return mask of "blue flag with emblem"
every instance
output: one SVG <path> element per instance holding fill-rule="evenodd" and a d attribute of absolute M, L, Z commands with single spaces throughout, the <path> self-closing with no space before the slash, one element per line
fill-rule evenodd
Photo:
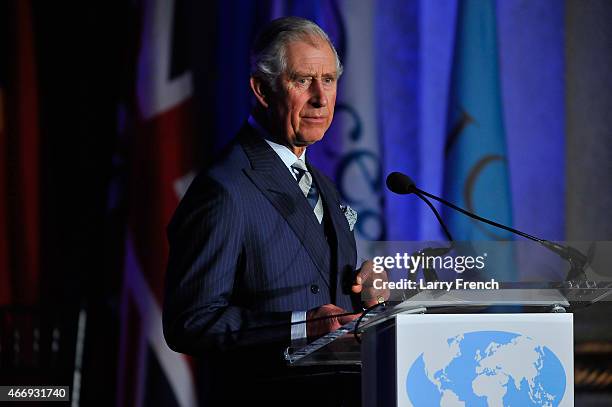
<path fill-rule="evenodd" d="M 447 121 L 447 136 L 444 153 L 445 159 L 444 190 L 445 198 L 470 211 L 508 226 L 512 225 L 512 213 L 499 75 L 495 2 L 491 0 L 461 0 L 458 4 L 455 43 Z M 445 207 L 444 217 L 455 239 L 465 241 L 512 240 L 510 233 L 471 219 Z M 515 275 L 512 249 L 496 251 L 495 265 L 499 265 L 493 273 L 496 278 L 507 281 L 513 280 Z"/>

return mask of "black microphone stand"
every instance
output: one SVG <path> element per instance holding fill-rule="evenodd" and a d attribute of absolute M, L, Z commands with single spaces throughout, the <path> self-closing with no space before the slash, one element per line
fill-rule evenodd
<path fill-rule="evenodd" d="M 467 216 L 493 226 L 521 236 L 541 244 L 548 249 L 554 252 L 561 257 L 569 262 L 570 269 L 566 277 L 566 281 L 587 280 L 586 274 L 584 270 L 588 262 L 588 257 L 578 250 L 570 246 L 565 246 L 543 239 L 539 238 L 518 230 L 496 222 L 482 217 L 466 210 L 444 199 L 424 191 L 413 185 L 414 193 L 418 196 L 423 195 L 433 199 L 458 211 Z"/>
<path fill-rule="evenodd" d="M 412 179 L 406 175 L 398 172 L 393 172 L 387 176 L 386 183 L 388 188 L 393 192 L 400 194 L 406 194 L 415 193 L 419 198 L 423 199 L 434 212 L 439 221 L 443 226 L 445 233 L 449 236 L 448 231 L 442 222 L 439 215 L 431 203 L 425 197 L 433 199 L 469 217 L 490 225 L 510 232 L 539 243 L 548 249 L 554 252 L 562 258 L 569 262 L 571 268 L 568 273 L 565 280 L 570 283 L 584 281 L 588 278 L 584 270 L 589 261 L 587 256 L 571 246 L 565 246 L 533 236 L 521 231 L 493 221 L 470 212 L 444 199 L 429 193 L 418 188 Z"/>

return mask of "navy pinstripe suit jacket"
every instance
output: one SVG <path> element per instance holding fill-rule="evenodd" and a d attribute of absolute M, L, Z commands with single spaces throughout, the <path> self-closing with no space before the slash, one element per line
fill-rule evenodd
<path fill-rule="evenodd" d="M 170 248 L 163 316 L 164 335 L 170 347 L 179 352 L 197 354 L 210 349 L 229 350 L 274 343 L 279 349 L 290 344 L 290 320 L 292 311 L 311 309 L 327 303 L 334 303 L 347 310 L 353 309 L 348 287 L 354 275 L 356 260 L 355 239 L 341 210 L 339 195 L 332 182 L 313 167 L 309 167 L 324 201 L 326 230 L 318 221 L 294 178 L 274 151 L 250 126 L 245 125 L 234 142 L 217 163 L 196 178 L 182 200 L 168 228 Z"/>

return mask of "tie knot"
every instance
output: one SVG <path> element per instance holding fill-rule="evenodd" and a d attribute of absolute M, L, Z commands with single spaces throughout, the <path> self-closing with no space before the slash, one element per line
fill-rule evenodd
<path fill-rule="evenodd" d="M 295 164 L 292 164 L 292 168 L 293 168 L 302 172 L 306 172 L 308 171 L 305 163 L 303 159 L 298 159 L 298 160 L 293 163 Z"/>

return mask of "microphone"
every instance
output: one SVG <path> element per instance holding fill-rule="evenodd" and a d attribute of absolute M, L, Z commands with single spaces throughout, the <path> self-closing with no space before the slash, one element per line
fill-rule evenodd
<path fill-rule="evenodd" d="M 399 172 L 392 172 L 386 179 L 387 188 L 392 192 L 403 195 L 413 193 L 421 198 L 428 197 L 437 201 L 469 217 L 490 225 L 510 232 L 536 242 L 542 245 L 570 263 L 571 267 L 565 280 L 571 281 L 578 277 L 586 278 L 584 268 L 588 262 L 588 257 L 578 250 L 569 246 L 565 246 L 543 239 L 539 238 L 513 228 L 507 226 L 482 217 L 466 210 L 444 199 L 429 193 L 418 188 L 413 180 L 408 176 Z"/>
<path fill-rule="evenodd" d="M 416 192 L 416 184 L 409 176 L 399 172 L 392 172 L 387 176 L 386 181 L 387 186 L 390 191 L 400 195 L 404 194 L 408 194 Z"/>

